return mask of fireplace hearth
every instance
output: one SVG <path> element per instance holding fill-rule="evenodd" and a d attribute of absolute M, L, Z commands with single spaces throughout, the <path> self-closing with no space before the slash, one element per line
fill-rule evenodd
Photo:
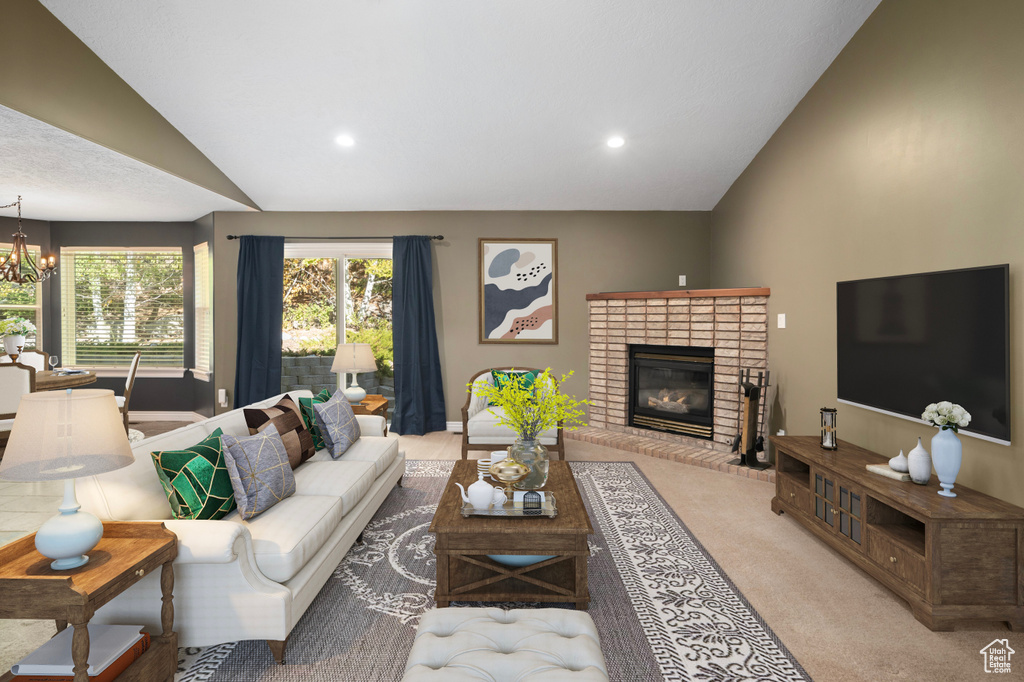
<path fill-rule="evenodd" d="M 705 347 L 638 345 L 630 345 L 629 360 L 629 424 L 636 427 L 686 435 L 710 440 L 714 434 L 714 349 Z"/>

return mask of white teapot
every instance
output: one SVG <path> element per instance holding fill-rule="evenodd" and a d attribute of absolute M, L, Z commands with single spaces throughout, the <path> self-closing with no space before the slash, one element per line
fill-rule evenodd
<path fill-rule="evenodd" d="M 483 474 L 480 473 L 476 482 L 469 486 L 468 491 L 458 481 L 454 484 L 460 488 L 463 501 L 471 504 L 477 511 L 483 511 L 489 509 L 492 505 L 499 506 L 504 504 L 507 498 L 501 488 L 495 487 L 490 485 L 483 480 Z"/>

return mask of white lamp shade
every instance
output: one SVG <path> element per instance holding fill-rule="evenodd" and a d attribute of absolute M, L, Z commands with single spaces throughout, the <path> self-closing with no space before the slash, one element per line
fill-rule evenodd
<path fill-rule="evenodd" d="M 104 473 L 132 464 L 134 457 L 113 392 L 109 390 L 80 389 L 66 392 L 50 391 L 30 393 L 22 396 L 0 467 L 0 479 L 28 481 L 63 480 Z"/>
<path fill-rule="evenodd" d="M 342 372 L 353 373 L 371 372 L 377 369 L 371 345 L 367 344 L 346 344 L 338 345 L 334 361 L 331 368 L 331 372 L 336 373 Z"/>

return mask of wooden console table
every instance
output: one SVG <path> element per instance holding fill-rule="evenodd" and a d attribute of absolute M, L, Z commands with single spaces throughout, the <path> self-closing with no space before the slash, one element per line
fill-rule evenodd
<path fill-rule="evenodd" d="M 0 548 L 0 618 L 55 619 L 58 632 L 71 624 L 74 628 L 72 643 L 75 682 L 87 682 L 89 646 L 88 624 L 95 611 L 154 570 L 161 568 L 162 607 L 161 612 L 162 633 L 152 638 L 150 649 L 118 676 L 118 682 L 171 682 L 177 670 L 177 636 L 173 629 L 173 577 L 172 562 L 177 554 L 177 538 L 159 522 L 109 522 L 104 524 L 104 534 L 98 545 L 87 553 L 91 560 L 82 567 L 61 571 L 50 569 L 50 561 L 34 548 L 34 533 Z M 9 671 L 0 677 L 0 682 L 7 682 L 14 676 Z"/>
<path fill-rule="evenodd" d="M 1004 620 L 1016 631 L 1024 625 L 1024 509 L 956 484 L 957 498 L 939 497 L 936 477 L 926 486 L 889 479 L 866 470 L 866 465 L 888 462 L 883 456 L 840 440 L 837 451 L 822 450 L 818 436 L 771 437 L 776 449 L 776 492 L 771 509 L 777 514 L 786 513 L 909 603 L 916 618 L 932 630 L 951 630 L 957 620 Z"/>

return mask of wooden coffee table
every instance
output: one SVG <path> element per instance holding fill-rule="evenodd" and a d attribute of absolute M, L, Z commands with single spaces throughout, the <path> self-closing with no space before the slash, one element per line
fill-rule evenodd
<path fill-rule="evenodd" d="M 498 602 L 517 601 L 574 602 L 577 609 L 586 609 L 589 604 L 587 566 L 589 553 L 588 538 L 594 531 L 568 464 L 564 461 L 551 461 L 547 486 L 542 490 L 554 492 L 558 513 L 556 517 L 509 518 L 505 517 L 461 516 L 462 498 L 454 482 L 468 486 L 477 479 L 477 466 L 474 460 L 456 461 L 429 530 L 436 535 L 435 547 L 437 580 L 435 599 L 438 607 L 447 607 L 450 601 L 485 601 Z M 555 555 L 550 559 L 524 567 L 512 567 L 495 562 L 485 555 Z"/>

